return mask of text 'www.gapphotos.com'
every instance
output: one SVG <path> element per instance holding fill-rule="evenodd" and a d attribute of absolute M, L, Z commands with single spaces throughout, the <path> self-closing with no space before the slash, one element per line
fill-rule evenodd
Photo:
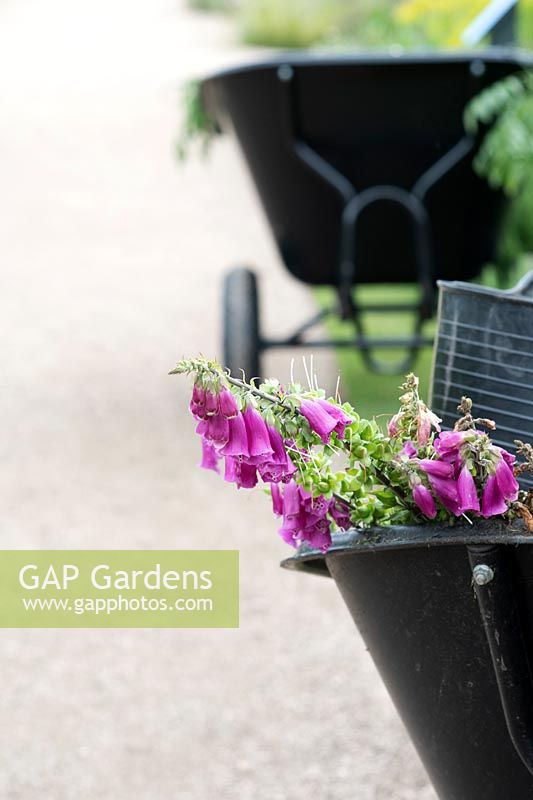
<path fill-rule="evenodd" d="M 79 615 L 87 613 L 97 615 L 104 614 L 108 615 L 119 612 L 214 612 L 214 606 L 213 599 L 204 597 L 200 598 L 184 597 L 171 598 L 137 597 L 131 598 L 118 595 L 117 597 L 107 598 L 92 598 L 88 597 L 68 598 L 22 598 L 22 603 L 25 610 L 32 612 L 69 612 Z"/>

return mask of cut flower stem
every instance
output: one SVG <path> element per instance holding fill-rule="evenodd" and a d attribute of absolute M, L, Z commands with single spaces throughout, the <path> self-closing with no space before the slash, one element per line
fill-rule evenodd
<path fill-rule="evenodd" d="M 324 552 L 330 548 L 332 532 L 357 527 L 387 526 L 427 522 L 452 525 L 460 518 L 473 526 L 478 518 L 520 516 L 528 523 L 533 520 L 533 498 L 521 490 L 515 477 L 533 469 L 533 448 L 520 442 L 516 451 L 526 460 L 518 465 L 514 456 L 491 442 L 489 434 L 475 427 L 479 424 L 494 431 L 494 421 L 473 418 L 471 400 L 462 397 L 458 410 L 460 417 L 453 431 L 441 431 L 440 420 L 419 396 L 417 376 L 408 374 L 401 388 L 400 409 L 389 421 L 386 435 L 373 420 L 360 419 L 354 406 L 329 398 L 318 387 L 311 360 L 309 369 L 304 365 L 309 389 L 304 389 L 292 379 L 286 388 L 273 378 L 258 385 L 232 376 L 215 361 L 201 358 L 181 360 L 169 374 L 194 374 L 194 388 L 189 410 L 197 422 L 196 432 L 202 437 L 202 467 L 220 473 L 239 488 L 251 489 L 263 481 L 271 494 L 274 513 L 281 518 L 280 536 L 293 547 L 305 543 Z"/>

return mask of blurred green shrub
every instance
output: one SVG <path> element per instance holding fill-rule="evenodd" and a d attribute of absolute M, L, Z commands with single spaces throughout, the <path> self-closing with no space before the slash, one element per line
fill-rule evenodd
<path fill-rule="evenodd" d="M 456 47 L 461 45 L 461 34 L 469 24 L 482 10 L 488 4 L 488 0 L 403 0 L 395 10 L 395 17 L 402 25 L 416 29 L 418 36 L 424 38 L 427 44 L 434 46 Z M 533 46 L 533 0 L 520 0 L 518 7 L 518 36 L 521 46 Z"/>
<path fill-rule="evenodd" d="M 176 153 L 179 161 L 184 162 L 193 148 L 198 146 L 202 154 L 206 155 L 217 131 L 204 106 L 201 89 L 201 80 L 189 80 L 182 87 L 181 107 L 183 112 L 183 117 L 176 146 Z"/>
<path fill-rule="evenodd" d="M 408 49 L 427 44 L 419 29 L 415 26 L 402 24 L 394 12 L 400 0 L 361 0 L 343 5 L 339 12 L 333 33 L 326 37 L 324 44 L 331 45 L 348 46 L 353 45 L 368 48 L 379 48 L 395 46 L 400 46 Z"/>
<path fill-rule="evenodd" d="M 235 0 L 187 0 L 187 4 L 191 9 L 202 11 L 213 11 L 224 12 L 233 11 L 236 6 Z"/>
<path fill-rule="evenodd" d="M 323 0 L 244 0 L 241 5 L 239 14 L 243 40 L 250 44 L 274 47 L 305 48 L 318 43 L 334 33 L 341 14 L 341 7 L 346 4 L 340 0 L 331 0 L 327 3 Z"/>
<path fill-rule="evenodd" d="M 472 100 L 465 111 L 465 128 L 471 133 L 476 134 L 481 126 L 490 126 L 483 140 L 475 160 L 474 166 L 479 174 L 486 178 L 493 187 L 502 189 L 510 196 L 516 196 L 533 175 L 533 73 L 525 72 L 518 75 L 512 75 L 489 87 Z"/>
<path fill-rule="evenodd" d="M 403 26 L 415 27 L 428 44 L 435 46 L 459 46 L 461 42 L 461 34 L 468 25 L 487 4 L 487 0 L 403 0 L 395 11 L 395 17 Z"/>
<path fill-rule="evenodd" d="M 511 266 L 523 252 L 533 252 L 533 72 L 525 72 L 505 78 L 489 87 L 472 100 L 465 110 L 465 128 L 472 133 L 477 133 L 480 127 L 487 128 L 474 164 L 476 171 L 494 187 L 501 189 L 513 200 L 505 219 L 500 244 L 500 259 L 504 266 Z"/>
<path fill-rule="evenodd" d="M 392 11 L 398 0 L 311 0 L 245 0 L 241 0 L 238 15 L 243 39 L 249 44 L 288 48 L 304 48 L 316 45 L 358 45 L 368 47 L 396 44 L 411 46 L 422 43 L 417 33 L 398 23 Z"/>
<path fill-rule="evenodd" d="M 418 47 L 455 47 L 461 45 L 461 33 L 486 5 L 489 0 L 234 0 L 243 39 L 248 43 L 273 47 L 302 48 L 318 45 L 352 44 L 367 47 L 379 47 L 399 44 L 407 48 Z M 533 0 L 520 0 L 518 8 L 518 26 L 520 43 L 524 46 L 533 46 Z M 192 3 L 231 3 L 231 0 L 188 0 Z"/>

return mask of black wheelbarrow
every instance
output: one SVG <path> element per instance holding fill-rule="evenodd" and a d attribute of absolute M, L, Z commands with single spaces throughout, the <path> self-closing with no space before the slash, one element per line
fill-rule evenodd
<path fill-rule="evenodd" d="M 527 65 L 515 51 L 493 49 L 487 52 L 398 56 L 388 55 L 329 57 L 287 55 L 267 63 L 226 70 L 205 80 L 202 87 L 205 108 L 219 130 L 234 130 L 252 174 L 284 265 L 296 278 L 308 284 L 335 288 L 339 302 L 333 310 L 322 310 L 284 339 L 266 338 L 261 331 L 256 276 L 249 268 L 234 269 L 226 276 L 224 288 L 224 364 L 237 374 L 242 367 L 250 378 L 261 374 L 261 355 L 268 347 L 345 346 L 357 348 L 372 371 L 404 372 L 410 367 L 420 347 L 431 342 L 422 333 L 422 323 L 434 313 L 435 280 L 473 279 L 494 255 L 503 197 L 474 174 L 471 163 L 478 143 L 464 132 L 462 118 L 466 103 L 486 86 Z M 416 304 L 362 305 L 353 289 L 359 284 L 417 283 L 420 294 Z M 377 339 L 367 336 L 362 316 L 365 311 L 413 313 L 413 328 L 410 336 Z M 305 333 L 332 312 L 353 323 L 354 335 L 347 340 L 306 340 Z M 375 356 L 377 348 L 404 348 L 406 355 L 391 367 Z"/>
<path fill-rule="evenodd" d="M 533 796 L 533 685 L 531 668 L 533 663 L 533 537 L 520 522 L 513 527 L 490 523 L 474 527 L 441 528 L 437 525 L 354 531 L 335 536 L 333 546 L 326 555 L 304 548 L 282 565 L 289 568 L 333 577 L 407 729 L 441 800 L 530 800 Z M 360 795 L 354 783 L 353 800 Z M 347 690 L 355 683 L 347 680 Z"/>
<path fill-rule="evenodd" d="M 441 800 L 531 800 L 533 796 L 533 536 L 519 519 L 512 524 L 499 520 L 452 527 L 425 525 L 356 531 L 334 536 L 334 543 L 327 555 L 304 547 L 283 566 L 333 577 L 405 724 Z M 463 394 L 473 398 L 475 416 L 503 419 L 491 439 L 511 450 L 513 440 L 533 438 L 533 271 L 512 290 L 503 292 L 457 282 L 441 283 L 438 330 L 435 344 L 432 406 L 450 427 L 457 417 L 456 408 Z M 531 486 L 531 479 L 520 478 L 525 486 Z"/>

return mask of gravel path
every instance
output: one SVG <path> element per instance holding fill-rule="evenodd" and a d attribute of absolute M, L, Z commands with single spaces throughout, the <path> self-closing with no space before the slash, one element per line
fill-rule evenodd
<path fill-rule="evenodd" d="M 267 328 L 289 329 L 291 309 L 312 307 L 308 293 L 281 270 L 247 176 L 231 142 L 220 142 L 207 165 L 195 159 L 179 170 L 171 153 L 177 125 L 177 88 L 182 79 L 242 57 L 225 22 L 185 10 L 170 0 L 6 0 L 0 6 L 0 110 L 2 284 L 0 315 L 2 334 L 1 450 L 2 542 L 9 548 L 121 548 L 238 547 L 241 552 L 241 628 L 236 631 L 3 631 L 1 649 L 0 796 L 6 800 L 175 800 L 431 800 L 435 797 L 333 584 L 325 580 L 286 573 L 276 565 L 286 553 L 262 493 L 239 496 L 215 477 L 195 470 L 198 446 L 186 410 L 187 381 L 167 378 L 166 371 L 181 354 L 218 351 L 219 280 L 226 266 L 243 261 L 261 267 Z M 326 357 L 320 365 L 326 380 L 334 382 L 335 365 Z M 286 374 L 286 356 L 269 363 Z"/>

